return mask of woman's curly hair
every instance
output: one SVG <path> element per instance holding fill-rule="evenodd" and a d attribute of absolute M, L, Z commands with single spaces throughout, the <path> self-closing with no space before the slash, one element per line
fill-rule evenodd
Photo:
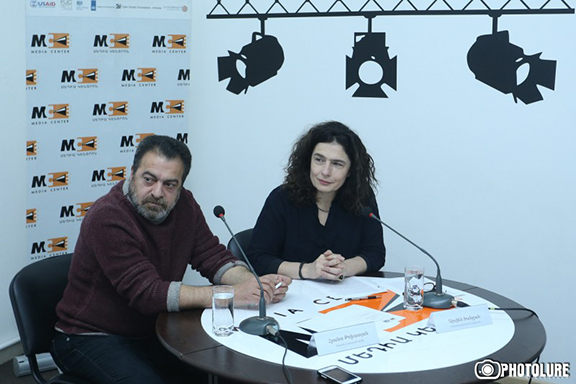
<path fill-rule="evenodd" d="M 288 192 L 289 199 L 297 206 L 308 206 L 316 204 L 316 191 L 310 179 L 310 170 L 312 154 L 314 149 L 318 143 L 337 143 L 341 145 L 351 161 L 349 175 L 337 194 L 337 198 L 345 209 L 359 215 L 362 207 L 373 203 L 375 198 L 374 191 L 377 183 L 374 162 L 359 137 L 348 126 L 336 121 L 329 121 L 315 125 L 306 133 L 301 136 L 295 143 L 287 165 L 285 169 L 286 173 L 283 186 Z"/>

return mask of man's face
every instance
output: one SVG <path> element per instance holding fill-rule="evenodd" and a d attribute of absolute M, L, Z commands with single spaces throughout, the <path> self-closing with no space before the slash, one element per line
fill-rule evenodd
<path fill-rule="evenodd" d="M 179 198 L 182 185 L 182 179 L 184 167 L 182 161 L 178 158 L 169 160 L 161 156 L 154 152 L 148 152 L 143 157 L 139 167 L 135 173 L 133 169 L 130 179 L 129 195 L 139 214 L 151 221 L 155 223 L 162 222 L 169 214 L 174 207 Z"/>

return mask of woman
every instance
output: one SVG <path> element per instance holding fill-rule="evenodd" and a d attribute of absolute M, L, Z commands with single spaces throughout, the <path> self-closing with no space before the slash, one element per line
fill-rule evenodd
<path fill-rule="evenodd" d="M 379 270 L 385 263 L 385 251 L 382 227 L 377 221 L 360 216 L 361 208 L 369 205 L 378 216 L 377 206 L 373 189 L 376 183 L 374 163 L 358 136 L 342 123 L 331 121 L 315 125 L 295 143 L 286 170 L 284 184 L 273 190 L 268 197 L 255 226 L 248 254 L 254 268 L 259 275 L 275 273 L 298 279 L 318 279 L 341 280 L 345 277 Z"/>

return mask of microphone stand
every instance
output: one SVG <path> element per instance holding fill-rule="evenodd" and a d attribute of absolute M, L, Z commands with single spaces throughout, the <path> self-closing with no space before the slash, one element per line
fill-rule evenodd
<path fill-rule="evenodd" d="M 238 247 L 251 272 L 255 277 L 260 289 L 259 311 L 259 315 L 247 318 L 242 321 L 239 326 L 240 330 L 246 333 L 254 335 L 265 336 L 269 334 L 276 334 L 279 329 L 279 324 L 274 318 L 266 315 L 266 305 L 264 295 L 264 290 L 261 281 L 253 268 L 240 244 L 228 224 L 224 216 L 224 209 L 218 205 L 214 210 L 214 214 L 223 221 L 226 227 L 230 233 L 235 243 Z M 221 212 L 217 212 L 216 208 L 222 208 Z"/>
<path fill-rule="evenodd" d="M 438 263 L 434 257 L 424 249 L 419 246 L 394 229 L 384 222 L 373 213 L 363 210 L 363 214 L 376 220 L 426 255 L 434 262 L 437 268 L 436 282 L 434 291 L 424 292 L 423 306 L 438 309 L 445 309 L 453 306 L 454 297 L 443 292 L 443 286 L 440 268 Z"/>

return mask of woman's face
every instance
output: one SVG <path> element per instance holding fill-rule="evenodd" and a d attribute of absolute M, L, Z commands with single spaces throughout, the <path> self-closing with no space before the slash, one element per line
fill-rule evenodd
<path fill-rule="evenodd" d="M 312 152 L 310 168 L 310 178 L 313 185 L 320 194 L 334 194 L 341 188 L 349 174 L 351 162 L 343 147 L 335 142 L 330 143 L 318 143 Z"/>

